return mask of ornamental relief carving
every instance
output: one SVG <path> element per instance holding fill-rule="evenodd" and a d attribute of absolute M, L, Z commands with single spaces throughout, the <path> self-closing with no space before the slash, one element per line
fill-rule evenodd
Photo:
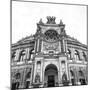
<path fill-rule="evenodd" d="M 43 42 L 43 50 L 50 50 L 59 51 L 59 42 L 55 43 L 51 43 Z"/>

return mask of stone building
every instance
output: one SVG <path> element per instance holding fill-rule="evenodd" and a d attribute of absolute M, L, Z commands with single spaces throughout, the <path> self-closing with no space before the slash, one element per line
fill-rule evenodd
<path fill-rule="evenodd" d="M 14 44 L 12 44 L 11 53 L 12 53 L 11 58 L 11 86 L 13 90 L 17 88 L 29 88 L 46 87 L 63 86 L 72 85 L 70 86 L 77 85 L 84 85 L 88 84 L 88 76 L 87 78 L 88 73 L 88 69 L 87 67 L 88 63 L 87 58 L 88 60 L 87 51 L 87 46 L 81 43 L 77 40 L 73 38 L 66 34 L 65 27 L 65 23 L 64 25 L 61 19 L 59 24 L 56 24 L 55 19 L 57 18 L 49 16 L 47 18 L 47 22 L 45 23 L 44 24 L 41 18 L 38 24 L 37 22 L 37 29 L 35 34 L 22 39 L 23 40 L 21 40 Z"/>

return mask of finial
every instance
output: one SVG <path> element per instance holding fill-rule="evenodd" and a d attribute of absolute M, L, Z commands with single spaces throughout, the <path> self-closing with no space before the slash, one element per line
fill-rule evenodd
<path fill-rule="evenodd" d="M 39 24 L 43 24 L 42 19 L 40 19 Z"/>
<path fill-rule="evenodd" d="M 60 21 L 60 25 L 63 25 L 63 23 L 61 19 Z"/>

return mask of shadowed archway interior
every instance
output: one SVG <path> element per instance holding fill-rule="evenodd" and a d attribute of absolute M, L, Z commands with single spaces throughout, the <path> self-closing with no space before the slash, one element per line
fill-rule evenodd
<path fill-rule="evenodd" d="M 44 82 L 45 80 L 46 86 L 51 87 L 57 86 L 56 85 L 58 81 L 58 71 L 57 67 L 53 64 L 49 64 L 46 68 L 45 71 L 44 75 L 45 74 Z"/>

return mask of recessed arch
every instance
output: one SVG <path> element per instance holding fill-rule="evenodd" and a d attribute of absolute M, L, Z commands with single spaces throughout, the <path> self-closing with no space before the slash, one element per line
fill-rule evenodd
<path fill-rule="evenodd" d="M 70 70 L 70 77 L 72 85 L 75 85 L 75 74 L 73 70 Z"/>
<path fill-rule="evenodd" d="M 54 87 L 56 82 L 58 81 L 58 71 L 57 66 L 53 64 L 50 64 L 46 66 L 44 74 L 44 80 L 47 84 L 48 87 Z"/>
<path fill-rule="evenodd" d="M 81 84 L 82 85 L 86 85 L 86 80 L 85 79 L 84 72 L 81 70 L 79 70 L 78 73 L 79 77 L 79 81 Z"/>
<path fill-rule="evenodd" d="M 71 59 L 71 50 L 69 48 L 67 51 L 67 55 L 68 59 Z"/>
<path fill-rule="evenodd" d="M 21 77 L 21 73 L 17 72 L 17 74 L 16 72 L 14 76 L 15 82 L 12 82 L 12 84 L 11 88 L 14 90 L 18 89 L 20 85 L 20 80 L 19 80 Z"/>
<path fill-rule="evenodd" d="M 21 75 L 18 71 L 15 75 L 15 79 L 20 79 Z"/>
<path fill-rule="evenodd" d="M 22 49 L 24 50 L 21 50 L 19 57 L 19 60 L 17 61 L 23 61 L 24 59 L 25 53 L 26 55 L 26 50 Z"/>
<path fill-rule="evenodd" d="M 28 68 L 25 76 L 25 88 L 28 89 L 30 85 L 31 75 L 31 67 L 29 70 Z"/>
<path fill-rule="evenodd" d="M 85 52 L 82 52 L 84 60 L 87 61 L 87 57 Z"/>
<path fill-rule="evenodd" d="M 74 56 L 76 60 L 80 60 L 80 54 L 78 50 L 75 50 L 74 55 Z"/>

